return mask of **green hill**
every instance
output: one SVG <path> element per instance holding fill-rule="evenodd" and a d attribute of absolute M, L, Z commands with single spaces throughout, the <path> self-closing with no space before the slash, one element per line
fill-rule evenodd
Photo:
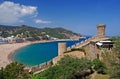
<path fill-rule="evenodd" d="M 69 30 L 67 30 L 63 28 L 38 28 L 25 25 L 19 26 L 12 26 L 0 25 L 0 36 L 4 37 L 13 36 L 11 35 L 15 36 L 20 35 L 20 36 L 25 38 L 28 37 L 34 37 L 39 36 L 44 37 L 46 35 L 50 35 L 48 36 L 53 37 L 61 39 L 68 39 L 73 36 L 82 36 Z"/>

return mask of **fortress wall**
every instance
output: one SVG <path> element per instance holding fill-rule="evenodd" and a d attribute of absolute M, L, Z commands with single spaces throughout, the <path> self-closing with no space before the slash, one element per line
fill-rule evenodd
<path fill-rule="evenodd" d="M 37 73 L 35 72 L 40 72 L 44 70 L 53 65 L 53 61 L 51 59 L 50 61 L 42 63 L 43 64 L 36 65 L 31 67 L 27 67 L 27 65 L 25 68 L 26 72 L 31 73 L 32 72 Z"/>

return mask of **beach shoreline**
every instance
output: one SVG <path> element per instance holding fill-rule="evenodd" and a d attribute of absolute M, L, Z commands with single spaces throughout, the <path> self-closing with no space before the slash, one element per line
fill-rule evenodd
<path fill-rule="evenodd" d="M 12 56 L 15 53 L 15 51 L 19 50 L 20 49 L 26 46 L 31 45 L 31 44 L 37 44 L 38 43 L 54 42 L 59 40 L 41 40 L 41 41 L 33 41 L 33 42 L 30 42 L 31 41 L 23 42 L 24 43 L 0 44 L 0 69 L 1 67 L 4 67 L 12 62 L 15 61 L 12 59 Z M 66 39 L 64 39 L 64 42 Z M 70 39 L 67 39 L 67 40 L 70 40 Z M 60 41 L 60 40 L 59 41 Z M 63 41 L 63 40 L 62 40 Z"/>
<path fill-rule="evenodd" d="M 19 43 L 7 44 L 1 44 L 0 47 L 0 68 L 3 67 L 4 67 L 12 62 L 13 62 L 12 57 L 11 59 L 12 55 L 16 52 L 15 51 L 19 50 L 19 49 L 32 44 L 40 43 L 53 42 L 50 40 L 44 40 L 40 41 L 28 42 Z"/>
<path fill-rule="evenodd" d="M 20 46 L 19 48 L 14 50 L 8 54 L 8 57 L 7 57 L 10 63 L 14 62 L 16 60 L 13 60 L 12 55 L 18 50 L 27 46 L 32 44 L 33 43 L 29 43 L 25 45 L 24 44 L 21 48 Z"/>

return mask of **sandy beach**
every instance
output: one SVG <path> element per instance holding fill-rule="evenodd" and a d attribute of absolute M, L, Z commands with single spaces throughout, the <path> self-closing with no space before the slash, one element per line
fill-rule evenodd
<path fill-rule="evenodd" d="M 8 63 L 9 65 L 10 61 L 9 56 L 15 52 L 15 50 L 19 49 L 20 48 L 28 45 L 32 43 L 29 42 L 24 42 L 26 43 L 22 43 L 8 44 L 4 44 L 0 45 L 0 67 L 5 67 Z"/>
<path fill-rule="evenodd" d="M 4 67 L 11 62 L 10 56 L 17 50 L 21 48 L 22 47 L 35 43 L 41 43 L 46 42 L 50 42 L 50 40 L 47 41 L 45 40 L 41 41 L 29 42 L 20 43 L 6 44 L 1 44 L 0 47 L 0 68 L 3 67 Z"/>

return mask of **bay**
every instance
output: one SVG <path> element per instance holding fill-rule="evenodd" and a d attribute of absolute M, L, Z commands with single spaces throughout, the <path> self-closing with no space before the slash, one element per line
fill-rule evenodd
<path fill-rule="evenodd" d="M 83 38 L 79 40 L 74 40 L 62 41 L 58 41 L 50 42 L 42 43 L 32 44 L 22 48 L 18 50 L 12 55 L 12 59 L 13 59 L 18 62 L 22 63 L 28 66 L 33 66 L 38 65 L 42 63 L 46 62 L 52 59 L 58 55 L 58 42 L 66 42 L 67 46 L 68 47 L 69 47 L 77 43 L 85 40 L 89 38 L 87 37 L 88 38 Z"/>

